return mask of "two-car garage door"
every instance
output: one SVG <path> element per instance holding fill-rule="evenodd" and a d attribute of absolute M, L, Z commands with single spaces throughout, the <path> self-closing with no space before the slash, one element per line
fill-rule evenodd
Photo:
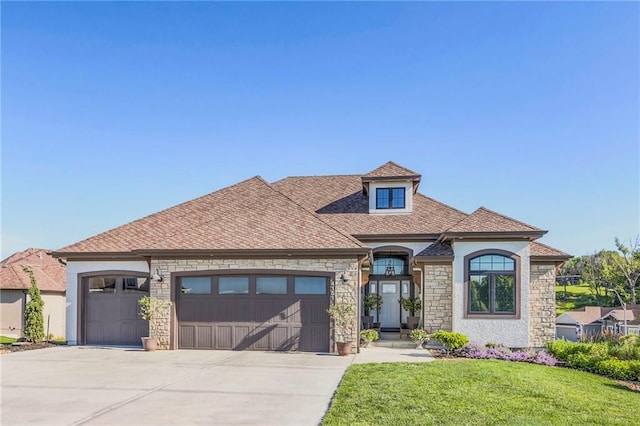
<path fill-rule="evenodd" d="M 176 303 L 178 343 L 178 348 L 205 349 L 262 350 L 313 351 L 326 352 L 329 348 L 329 319 L 326 310 L 329 304 L 329 281 L 328 277 L 300 275 L 248 275 L 183 276 L 178 278 L 176 288 Z"/>

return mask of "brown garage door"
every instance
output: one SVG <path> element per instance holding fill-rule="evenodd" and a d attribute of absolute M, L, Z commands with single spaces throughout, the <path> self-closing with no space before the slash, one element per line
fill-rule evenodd
<path fill-rule="evenodd" d="M 85 279 L 85 302 L 84 307 L 85 329 L 85 343 L 103 345 L 141 345 L 141 337 L 148 336 L 148 322 L 141 319 L 138 314 L 138 300 L 144 295 L 148 295 L 148 282 L 145 278 L 127 277 L 115 277 L 91 277 Z"/>
<path fill-rule="evenodd" d="M 178 348 L 205 349 L 263 350 L 327 352 L 329 348 L 329 319 L 326 310 L 329 303 L 329 281 L 328 277 L 308 276 L 288 276 L 231 275 L 227 276 L 192 276 L 178 278 L 177 310 L 178 322 Z"/>

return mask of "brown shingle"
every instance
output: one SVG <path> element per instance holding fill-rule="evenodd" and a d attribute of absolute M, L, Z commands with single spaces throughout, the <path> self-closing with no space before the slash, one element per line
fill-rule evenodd
<path fill-rule="evenodd" d="M 259 176 L 143 218 L 58 250 L 63 253 L 80 252 L 127 252 L 138 249 L 163 250 L 179 250 L 183 249 L 202 250 L 285 249 L 338 249 L 363 247 L 357 240 L 340 232 L 274 189 Z"/>
<path fill-rule="evenodd" d="M 563 257 L 568 259 L 572 256 L 568 254 L 556 249 L 549 246 L 536 241 L 532 241 L 530 245 L 530 256 L 549 257 Z"/>
<path fill-rule="evenodd" d="M 66 288 L 66 271 L 64 266 L 56 259 L 51 256 L 49 250 L 41 249 L 29 249 L 23 252 L 18 252 L 14 254 L 2 261 L 0 269 L 0 288 L 4 290 L 24 290 L 30 287 L 30 278 L 28 274 L 24 272 L 23 267 L 28 266 L 33 270 L 38 287 L 42 291 L 47 291 L 64 292 Z"/>
<path fill-rule="evenodd" d="M 544 232 L 543 230 L 492 211 L 483 207 L 482 206 L 453 226 L 446 230 L 447 233 L 468 233 L 491 232 Z"/>
<path fill-rule="evenodd" d="M 384 178 L 388 177 L 397 178 L 420 179 L 421 175 L 413 171 L 398 165 L 391 160 L 383 165 L 364 175 L 362 177 L 363 180 L 367 180 L 367 178 Z"/>
<path fill-rule="evenodd" d="M 414 195 L 412 214 L 368 214 L 368 199 L 363 193 L 359 176 L 355 175 L 289 177 L 272 184 L 274 188 L 291 198 L 306 208 L 317 213 L 326 222 L 346 233 L 353 235 L 385 234 L 389 235 L 406 234 L 439 234 L 464 218 L 467 214 L 418 193 Z"/>

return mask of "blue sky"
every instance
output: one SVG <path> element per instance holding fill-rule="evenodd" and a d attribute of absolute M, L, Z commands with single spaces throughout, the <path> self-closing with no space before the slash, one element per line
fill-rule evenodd
<path fill-rule="evenodd" d="M 270 182 L 290 175 L 363 174 L 390 160 L 423 174 L 420 192 L 467 212 L 483 206 L 550 231 L 541 241 L 576 255 L 612 247 L 616 235 L 626 241 L 640 232 L 639 63 L 639 3 L 209 3 L 92 2 L 2 3 L 2 257 L 29 247 L 58 248 L 157 211 L 259 174 Z"/>

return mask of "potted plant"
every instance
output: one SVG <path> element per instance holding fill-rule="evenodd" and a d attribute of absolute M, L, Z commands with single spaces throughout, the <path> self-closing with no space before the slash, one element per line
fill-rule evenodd
<path fill-rule="evenodd" d="M 327 312 L 334 322 L 337 328 L 339 328 L 342 335 L 350 335 L 353 324 L 353 317 L 356 311 L 355 306 L 351 304 L 343 303 L 337 303 L 330 306 L 327 310 Z M 337 342 L 336 342 L 338 354 L 343 356 L 351 353 L 351 347 L 352 343 L 351 340 L 347 341 L 342 341 L 337 338 Z"/>
<path fill-rule="evenodd" d="M 138 300 L 138 304 L 140 308 L 139 314 L 142 319 L 150 322 L 150 324 L 171 305 L 171 302 L 154 297 L 147 296 L 145 295 Z M 154 351 L 157 347 L 157 337 L 142 337 L 142 346 L 145 351 Z"/>
<path fill-rule="evenodd" d="M 379 335 L 377 331 L 373 329 L 365 329 L 360 332 L 361 342 L 361 346 L 363 347 L 367 347 L 369 343 L 373 341 L 377 341 L 379 339 Z"/>
<path fill-rule="evenodd" d="M 416 328 L 411 331 L 410 336 L 411 340 L 415 343 L 416 343 L 416 349 L 423 349 L 422 344 L 429 339 L 429 336 L 426 330 L 420 328 Z"/>
<path fill-rule="evenodd" d="M 411 297 L 405 298 L 400 298 L 400 303 L 405 311 L 409 312 L 410 315 L 407 316 L 407 329 L 413 329 L 417 328 L 419 323 L 420 317 L 415 314 L 421 310 L 421 302 L 418 296 Z"/>
<path fill-rule="evenodd" d="M 381 295 L 376 293 L 369 293 L 364 297 L 363 304 L 365 314 L 362 318 L 363 323 L 365 328 L 379 328 L 379 322 L 374 323 L 372 314 L 371 316 L 369 311 L 375 310 L 378 316 L 383 302 Z M 369 326 L 366 325 L 369 324 Z"/>

